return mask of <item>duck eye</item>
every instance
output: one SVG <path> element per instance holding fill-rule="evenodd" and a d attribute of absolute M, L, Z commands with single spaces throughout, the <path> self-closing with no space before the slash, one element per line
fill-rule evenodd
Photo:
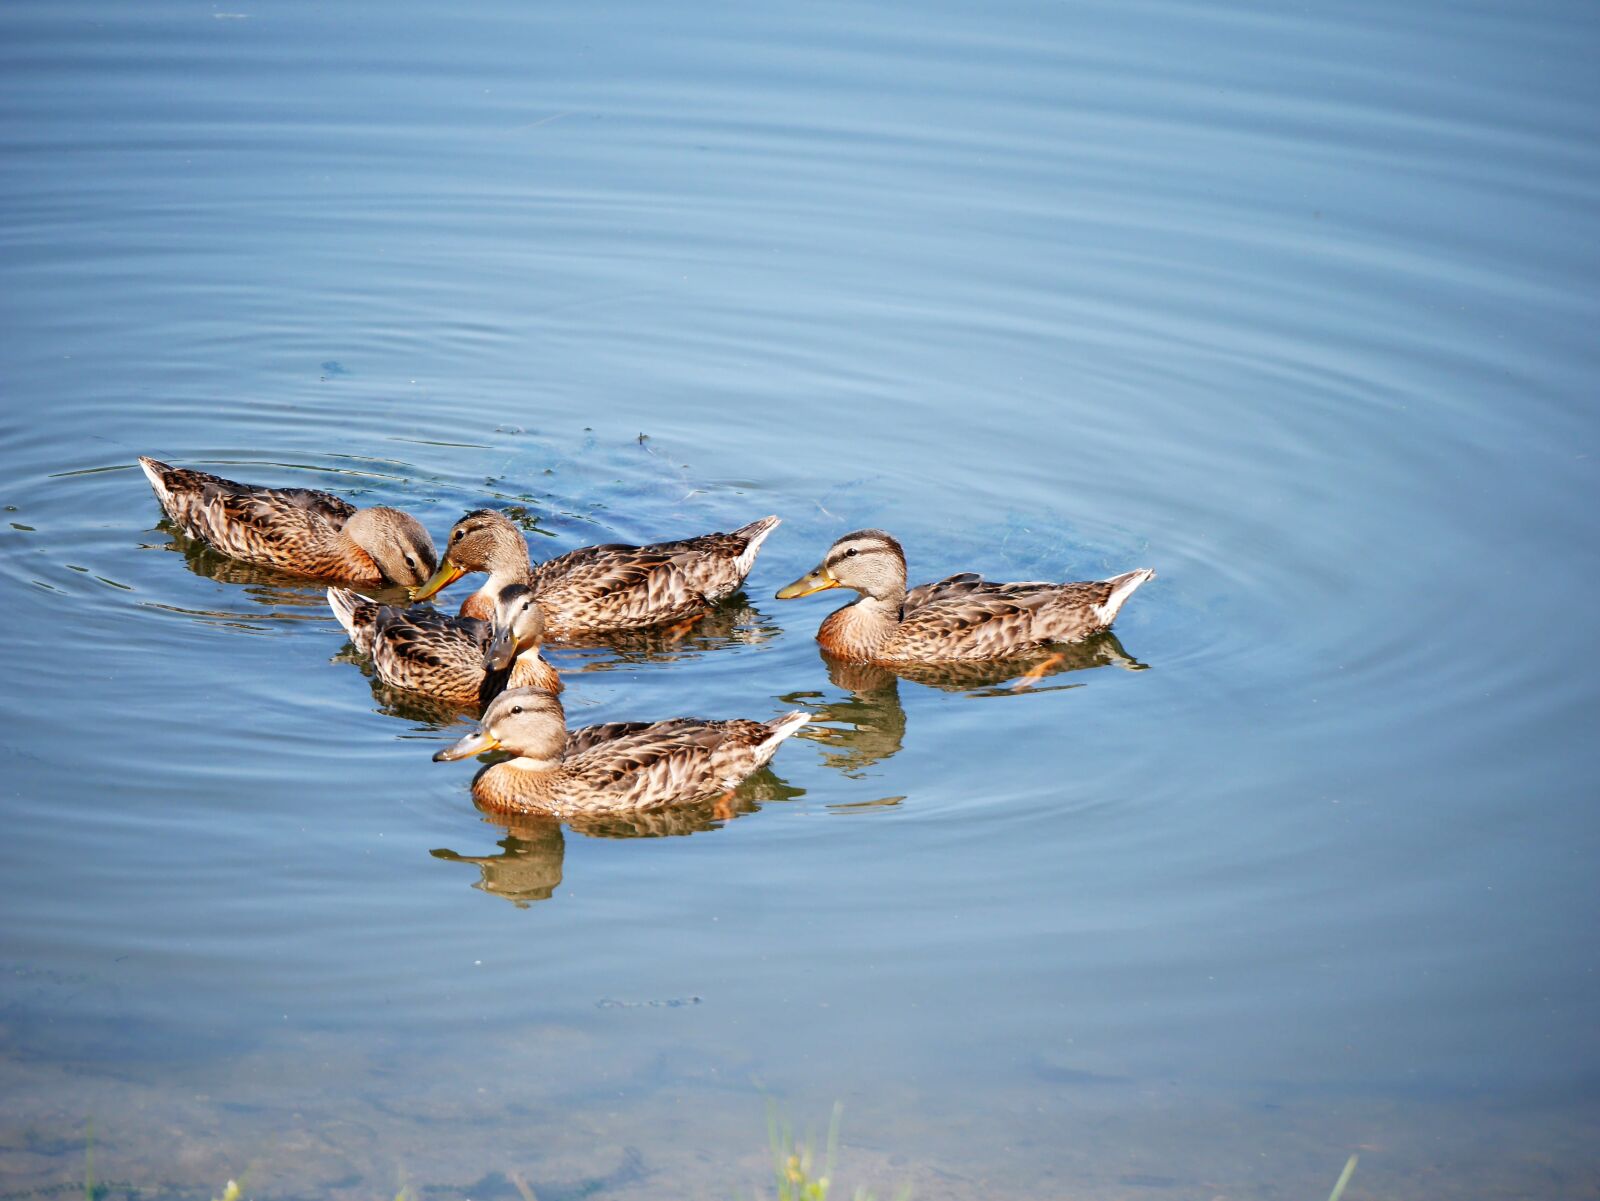
<path fill-rule="evenodd" d="M 523 712 L 523 708 L 519 705 L 517 706 L 513 706 L 510 711 L 514 715 L 518 715 Z"/>
<path fill-rule="evenodd" d="M 847 557 L 852 557 L 858 554 L 857 548 L 851 548 L 847 549 L 846 554 Z"/>
<path fill-rule="evenodd" d="M 405 561 L 408 567 L 415 568 L 416 564 L 412 555 L 405 555 Z"/>
<path fill-rule="evenodd" d="M 458 542 L 462 539 L 464 531 L 459 529 L 458 529 L 453 532 L 452 537 L 452 542 Z"/>

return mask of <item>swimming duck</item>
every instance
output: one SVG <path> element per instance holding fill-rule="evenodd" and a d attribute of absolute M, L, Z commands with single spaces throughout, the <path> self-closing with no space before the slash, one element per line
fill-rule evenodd
<path fill-rule="evenodd" d="M 544 616 L 531 591 L 523 584 L 510 584 L 497 593 L 493 623 L 450 615 L 423 607 L 403 608 L 385 605 L 347 589 L 328 588 L 328 603 L 358 650 L 371 655 L 378 676 L 387 684 L 465 706 L 483 706 L 507 687 L 537 686 L 553 692 L 562 689 L 561 679 L 540 653 Z"/>
<path fill-rule="evenodd" d="M 1045 648 L 1050 644 L 1076 641 L 1109 627 L 1130 595 L 1156 573 L 1142 568 L 1101 581 L 1058 583 L 992 583 L 971 572 L 906 590 L 906 560 L 900 542 L 880 529 L 864 529 L 844 535 L 834 543 L 816 569 L 776 593 L 777 599 L 791 599 L 842 586 L 862 594 L 824 619 L 816 638 L 826 650 L 841 658 L 886 663 L 1008 658 Z"/>
<path fill-rule="evenodd" d="M 486 768 L 473 781 L 474 800 L 485 809 L 542 813 L 562 818 L 645 811 L 729 791 L 769 761 L 781 743 L 810 719 L 806 712 L 792 712 L 767 722 L 744 720 L 712 721 L 680 718 L 652 723 L 613 723 L 567 732 L 562 704 L 554 694 L 537 688 L 515 688 L 502 693 L 487 707 L 479 728 L 433 756 L 435 761 L 458 760 L 496 749 L 509 750 L 514 757 Z"/>
<path fill-rule="evenodd" d="M 145 455 L 138 460 L 167 516 L 187 534 L 232 557 L 311 577 L 343 580 L 366 585 L 395 584 L 412 586 L 428 578 L 437 564 L 437 553 L 427 531 L 416 519 L 399 510 L 382 506 L 360 509 L 331 494 L 313 489 L 257 487 L 191 469 L 175 468 Z"/>
<path fill-rule="evenodd" d="M 643 628 L 696 617 L 742 585 L 764 541 L 781 519 L 770 515 L 729 533 L 712 533 L 679 541 L 639 546 L 608 544 L 581 548 L 535 566 L 531 562 L 528 546 L 517 526 L 501 512 L 486 509 L 469 512 L 453 526 L 439 570 L 412 595 L 425 600 L 468 572 L 488 571 L 490 579 L 461 605 L 462 615 L 487 618 L 497 592 L 508 583 L 527 583 L 538 596 L 550 637 L 562 637 L 579 633 Z"/>

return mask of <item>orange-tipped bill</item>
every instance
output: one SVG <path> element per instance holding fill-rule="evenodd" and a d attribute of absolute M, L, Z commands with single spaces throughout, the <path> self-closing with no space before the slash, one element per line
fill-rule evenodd
<path fill-rule="evenodd" d="M 429 579 L 419 587 L 409 590 L 411 600 L 425 600 L 438 593 L 465 574 L 464 570 L 447 559 Z"/>
<path fill-rule="evenodd" d="M 432 758 L 437 762 L 460 760 L 497 749 L 500 742 L 485 730 L 477 730 L 465 736 L 450 746 L 435 753 Z"/>
<path fill-rule="evenodd" d="M 777 599 L 793 599 L 810 595 L 825 590 L 839 587 L 840 583 L 832 574 L 824 564 L 775 593 Z"/>

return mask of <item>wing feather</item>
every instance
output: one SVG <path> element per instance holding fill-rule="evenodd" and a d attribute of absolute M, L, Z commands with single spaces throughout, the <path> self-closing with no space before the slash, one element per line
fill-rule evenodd
<path fill-rule="evenodd" d="M 431 696 L 471 703 L 479 700 L 486 681 L 484 658 L 492 635 L 491 627 L 478 619 L 455 617 L 430 609 L 385 607 L 376 620 L 372 656 L 379 675 L 387 683 Z"/>
<path fill-rule="evenodd" d="M 627 729 L 574 755 L 569 753 L 564 765 L 571 776 L 603 803 L 640 808 L 686 800 L 728 787 L 750 769 L 738 770 L 741 753 L 753 763 L 756 746 L 771 732 L 760 723 L 745 720 L 715 721 L 680 718 Z"/>
<path fill-rule="evenodd" d="M 356 509 L 342 499 L 318 490 L 258 488 L 188 469 L 169 469 L 161 474 L 161 500 L 166 514 L 190 536 L 201 539 L 232 557 L 311 575 L 361 579 L 378 574 L 370 562 L 334 537 Z"/>
<path fill-rule="evenodd" d="M 556 626 L 568 629 L 596 628 L 617 629 L 662 624 L 697 612 L 733 593 L 744 580 L 738 557 L 746 552 L 750 539 L 740 535 L 718 533 L 672 542 L 638 546 L 607 544 L 578 549 L 539 565 L 533 572 L 532 584 Z"/>
<path fill-rule="evenodd" d="M 1055 584 L 1035 582 L 994 584 L 975 578 L 953 577 L 930 586 L 916 607 L 909 607 L 886 650 L 889 657 L 913 659 L 999 659 L 1047 643 L 1080 639 L 1104 626 L 1094 608 L 1110 596 L 1111 585 L 1101 582 Z"/>

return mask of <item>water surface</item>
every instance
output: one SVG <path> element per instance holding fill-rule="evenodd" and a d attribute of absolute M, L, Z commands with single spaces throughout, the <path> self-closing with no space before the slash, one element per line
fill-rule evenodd
<path fill-rule="evenodd" d="M 1354 1197 L 1592 1196 L 1600 1180 L 1595 755 L 1596 422 L 1600 23 L 1587 5 L 1163 4 L 692 6 L 9 4 L 0 15 L 1 632 L 8 673 L 0 781 L 0 1181 L 18 1198 L 78 1187 L 91 1120 L 97 1178 L 152 1195 L 207 1198 L 244 1171 L 256 1197 L 501 1196 L 728 1197 L 764 1178 L 764 1097 L 811 1121 L 845 1103 L 844 1178 L 933 1198 L 1322 1195 L 1355 1150 Z M 767 717 L 802 703 L 825 719 L 741 791 L 731 809 L 577 828 L 487 819 L 470 804 L 468 767 L 428 762 L 456 727 L 371 685 L 314 586 L 229 565 L 163 530 L 134 454 L 411 509 L 440 537 L 466 507 L 514 507 L 538 551 L 680 536 L 782 514 L 743 594 L 676 644 L 651 636 L 558 651 L 574 723 L 688 714 Z M 1029 691 L 996 679 L 909 679 L 825 663 L 811 637 L 833 598 L 771 600 L 841 532 L 870 524 L 898 534 L 919 580 L 972 569 L 1000 578 L 1082 578 L 1155 567 L 1116 628 Z"/>

